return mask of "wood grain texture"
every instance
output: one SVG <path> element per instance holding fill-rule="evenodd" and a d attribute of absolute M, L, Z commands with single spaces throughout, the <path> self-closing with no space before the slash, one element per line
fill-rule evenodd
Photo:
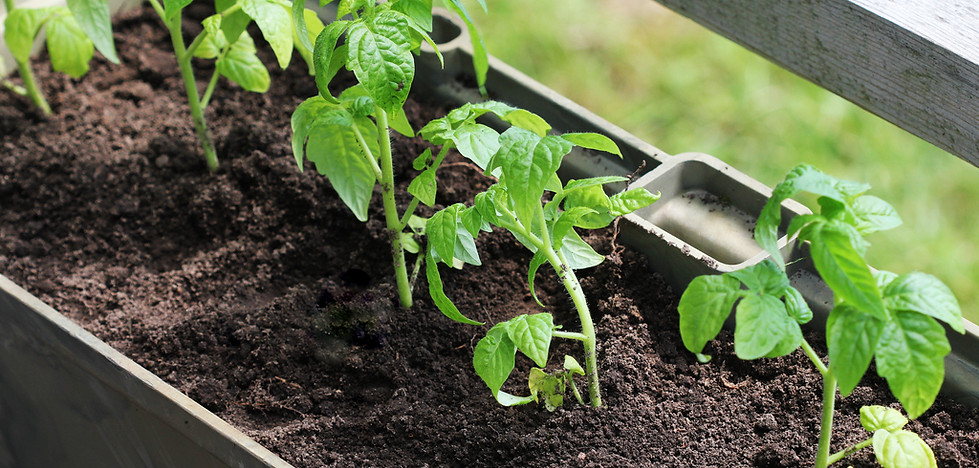
<path fill-rule="evenodd" d="M 979 167 L 979 4 L 971 0 L 738 0 L 656 0 L 661 4 L 719 33 L 799 75 L 845 98 L 908 131 Z"/>

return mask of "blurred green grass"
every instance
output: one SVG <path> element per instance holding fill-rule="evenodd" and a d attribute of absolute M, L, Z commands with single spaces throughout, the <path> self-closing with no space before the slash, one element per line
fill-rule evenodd
<path fill-rule="evenodd" d="M 973 280 L 979 277 L 979 248 L 975 244 L 979 218 L 971 211 L 979 197 L 979 169 L 963 161 L 676 14 L 649 0 L 492 0 L 489 13 L 473 12 L 491 54 L 670 154 L 694 151 L 712 154 L 771 187 L 794 165 L 805 161 L 836 177 L 870 183 L 872 193 L 894 204 L 905 224 L 893 230 L 870 235 L 869 261 L 874 267 L 900 273 L 917 270 L 934 274 L 949 285 L 959 299 L 967 318 L 979 323 L 979 295 Z"/>

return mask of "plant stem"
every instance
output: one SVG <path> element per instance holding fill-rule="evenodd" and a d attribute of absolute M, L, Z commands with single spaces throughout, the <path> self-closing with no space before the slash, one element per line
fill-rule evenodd
<path fill-rule="evenodd" d="M 412 289 L 408 277 L 402 239 L 402 227 L 401 220 L 398 214 L 394 191 L 393 163 L 392 159 L 389 126 L 386 112 L 378 106 L 375 113 L 378 129 L 378 136 L 380 152 L 380 166 L 382 177 L 380 181 L 386 223 L 390 238 L 396 280 L 402 308 L 410 308 L 412 304 Z"/>
<path fill-rule="evenodd" d="M 816 468 L 826 468 L 830 462 L 830 445 L 832 433 L 832 427 L 837 385 L 837 381 L 836 377 L 829 373 L 823 375 L 823 399 L 822 418 L 819 441 L 815 465 Z"/>
<path fill-rule="evenodd" d="M 828 464 L 830 465 L 837 462 L 842 459 L 858 451 L 869 446 L 873 444 L 873 438 L 868 438 L 868 439 L 859 443 L 853 445 L 842 451 L 835 453 L 830 456 L 828 460 Z"/>
<path fill-rule="evenodd" d="M 801 346 L 806 354 L 810 359 L 824 378 L 825 379 L 828 373 L 828 369 L 812 348 L 807 341 L 803 338 Z"/>
<path fill-rule="evenodd" d="M 9 80 L 3 78 L 0 82 L 4 87 L 8 89 L 12 92 L 21 96 L 27 96 L 27 90 L 24 88 L 15 84 Z"/>
<path fill-rule="evenodd" d="M 24 83 L 25 89 L 27 94 L 34 104 L 42 110 L 45 115 L 52 115 L 52 111 L 43 94 L 40 89 L 29 63 L 17 61 L 18 72 Z"/>
<path fill-rule="evenodd" d="M 560 262 L 555 268 L 565 287 L 571 296 L 578 313 L 582 328 L 582 335 L 584 335 L 583 345 L 585 353 L 585 365 L 588 382 L 591 406 L 596 407 L 602 406 L 597 365 L 597 341 L 593 323 L 587 303 L 574 271 L 569 267 L 566 259 L 562 253 L 557 252 L 557 256 Z"/>
<path fill-rule="evenodd" d="M 193 122 L 195 126 L 197 135 L 205 155 L 209 169 L 213 172 L 218 169 L 218 161 L 212 138 L 206 123 L 191 63 L 192 55 L 185 46 L 181 29 L 181 15 L 176 15 L 173 19 L 168 21 L 164 11 L 157 0 L 150 0 L 154 8 L 165 23 L 169 31 L 174 50 L 184 83 Z"/>
<path fill-rule="evenodd" d="M 582 333 L 559 331 L 561 330 L 555 330 L 551 333 L 553 337 L 576 340 L 581 341 L 586 341 L 587 337 Z"/>

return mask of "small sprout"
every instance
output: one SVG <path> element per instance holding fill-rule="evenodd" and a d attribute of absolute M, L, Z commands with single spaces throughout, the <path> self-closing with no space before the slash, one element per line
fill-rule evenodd
<path fill-rule="evenodd" d="M 807 165 L 799 165 L 777 186 L 758 219 L 755 234 L 758 244 L 772 255 L 764 262 L 735 272 L 695 278 L 685 290 L 678 306 L 681 336 L 688 350 L 699 354 L 707 342 L 716 336 L 733 308 L 735 312 L 735 352 L 740 359 L 784 356 L 801 347 L 823 376 L 824 411 L 815 467 L 823 468 L 853 451 L 873 444 L 880 463 L 885 466 L 934 466 L 934 456 L 917 435 L 900 429 L 907 422 L 901 414 L 878 406 L 861 409 L 861 422 L 876 435 L 858 447 L 830 455 L 832 409 L 837 387 L 844 398 L 852 392 L 875 359 L 878 374 L 887 380 L 891 391 L 913 419 L 930 408 L 941 386 L 944 373 L 944 358 L 951 350 L 940 320 L 956 331 L 964 333 L 961 310 L 951 290 L 934 276 L 916 272 L 901 275 L 870 269 L 863 256 L 869 245 L 863 236 L 898 226 L 901 222 L 894 209 L 881 199 L 865 194 L 869 185 L 835 179 Z M 804 190 L 818 195 L 820 213 L 794 217 L 789 224 L 788 235 L 798 235 L 799 242 L 807 242 L 814 266 L 834 294 L 835 303 L 826 325 L 829 365 L 824 364 L 802 335 L 800 326 L 812 319 L 812 312 L 786 275 L 784 261 L 776 243 L 782 201 Z"/>
<path fill-rule="evenodd" d="M 582 332 L 564 332 L 554 325 L 551 314 L 545 313 L 519 316 L 493 326 L 476 347 L 473 360 L 475 369 L 499 402 L 504 405 L 527 404 L 544 393 L 545 406 L 550 409 L 563 399 L 563 385 L 571 384 L 570 375 L 580 372 L 587 376 L 591 406 L 601 406 L 596 353 L 597 344 L 593 322 L 575 270 L 597 266 L 604 258 L 583 241 L 574 228 L 593 229 L 607 226 L 615 218 L 653 203 L 659 197 L 639 187 L 608 197 L 601 188 L 603 184 L 626 181 L 625 177 L 599 177 L 563 183 L 556 175 L 563 159 L 575 145 L 619 154 L 617 146 L 608 138 L 597 134 L 550 135 L 550 126 L 535 114 L 496 103 L 467 105 L 450 113 L 446 121 L 432 123 L 421 132 L 437 135 L 436 142 L 447 138 L 451 123 L 474 113 L 492 112 L 512 126 L 497 137 L 493 131 L 474 123 L 466 123 L 466 143 L 459 146 L 460 151 L 488 173 L 498 177 L 498 182 L 475 196 L 473 206 L 453 205 L 435 214 L 428 222 L 429 257 L 427 270 L 431 295 L 442 312 L 454 320 L 471 324 L 480 324 L 464 316 L 444 293 L 436 263 L 453 265 L 457 259 L 476 266 L 480 263 L 472 239 L 495 226 L 504 228 L 534 254 L 528 269 L 528 286 L 533 297 L 537 300 L 534 282 L 538 268 L 549 264 L 572 298 L 582 326 Z M 514 355 L 518 349 L 542 369 L 546 367 L 550 342 L 554 337 L 578 340 L 584 345 L 585 370 L 573 360 L 566 360 L 566 377 L 552 375 L 560 385 L 536 372 L 529 397 L 509 395 L 500 389 L 514 368 Z M 552 192 L 548 202 L 544 192 Z"/>

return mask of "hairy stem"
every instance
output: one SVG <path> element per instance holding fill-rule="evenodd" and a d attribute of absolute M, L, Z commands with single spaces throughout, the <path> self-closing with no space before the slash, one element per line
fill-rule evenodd
<path fill-rule="evenodd" d="M 830 445 L 832 433 L 832 427 L 837 385 L 837 378 L 831 374 L 826 373 L 823 379 L 823 398 L 822 419 L 820 433 L 819 442 L 815 464 L 815 468 L 826 468 L 830 462 Z"/>
<path fill-rule="evenodd" d="M 538 206 L 537 218 L 539 218 L 541 225 L 540 247 L 570 295 L 578 313 L 582 328 L 582 341 L 585 353 L 585 369 L 588 382 L 590 403 L 594 408 L 602 405 L 598 376 L 597 361 L 597 341 L 593 323 L 588 306 L 581 287 L 575 274 L 564 255 L 553 248 L 545 219 L 544 211 L 542 206 Z"/>
<path fill-rule="evenodd" d="M 848 456 L 860 450 L 869 446 L 873 444 L 873 438 L 868 438 L 868 439 L 859 443 L 853 445 L 849 447 L 842 451 L 835 453 L 830 456 L 828 460 L 828 464 L 831 465 Z"/>
<path fill-rule="evenodd" d="M 176 15 L 173 19 L 168 21 L 164 11 L 157 0 L 151 0 L 151 4 L 166 24 L 170 34 L 174 50 L 184 83 L 193 122 L 209 168 L 212 172 L 218 169 L 218 161 L 214 145 L 204 115 L 191 63 L 192 55 L 186 48 L 181 29 L 181 15 Z"/>
<path fill-rule="evenodd" d="M 412 291 L 411 284 L 408 278 L 402 239 L 402 227 L 401 220 L 398 214 L 394 192 L 394 181 L 389 126 L 386 112 L 377 106 L 375 114 L 378 128 L 378 136 L 380 151 L 380 167 L 382 176 L 380 181 L 382 192 L 382 198 L 386 224 L 389 233 L 392 250 L 393 262 L 401 306 L 406 309 L 412 307 Z"/>

